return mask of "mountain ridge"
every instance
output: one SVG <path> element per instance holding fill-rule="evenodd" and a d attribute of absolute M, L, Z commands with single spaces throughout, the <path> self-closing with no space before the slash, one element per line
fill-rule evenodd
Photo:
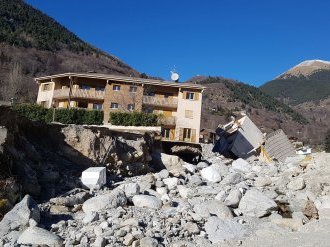
<path fill-rule="evenodd" d="M 0 0 L 0 86 L 2 89 L 0 93 L 0 100 L 8 100 L 13 98 L 17 101 L 35 101 L 37 91 L 37 87 L 34 81 L 34 77 L 71 71 L 72 72 L 79 72 L 96 71 L 102 73 L 117 74 L 140 77 L 140 73 L 114 56 L 103 51 L 87 43 L 52 18 L 38 10 L 21 0 Z"/>

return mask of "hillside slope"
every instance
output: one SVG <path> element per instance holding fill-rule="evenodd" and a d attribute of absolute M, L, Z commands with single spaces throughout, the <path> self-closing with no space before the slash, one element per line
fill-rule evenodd
<path fill-rule="evenodd" d="M 310 114 L 305 114 L 306 112 L 301 109 L 294 109 L 264 93 L 259 89 L 255 87 L 230 79 L 218 77 L 197 77 L 188 81 L 204 84 L 207 87 L 203 95 L 202 116 L 201 127 L 215 129 L 217 125 L 227 123 L 230 119 L 230 115 L 239 115 L 240 111 L 244 110 L 247 114 L 257 125 L 263 132 L 269 132 L 281 128 L 290 136 L 296 137 L 308 143 L 317 144 L 322 143 L 327 127 L 326 120 L 324 117 L 316 119 L 321 114 L 317 114 L 316 118 Z"/>
<path fill-rule="evenodd" d="M 330 62 L 319 60 L 309 60 L 303 62 L 292 68 L 278 77 L 266 83 L 260 87 L 262 91 L 279 99 L 286 103 L 293 105 L 297 105 L 305 102 L 322 100 L 328 98 L 330 95 Z"/>
<path fill-rule="evenodd" d="M 20 0 L 0 0 L 0 100 L 7 100 L 14 96 L 19 101 L 34 100 L 36 93 L 36 86 L 33 80 L 35 76 L 65 72 L 92 71 L 98 72 L 139 76 L 138 72 L 115 57 L 100 50 L 83 41 L 53 19 Z"/>

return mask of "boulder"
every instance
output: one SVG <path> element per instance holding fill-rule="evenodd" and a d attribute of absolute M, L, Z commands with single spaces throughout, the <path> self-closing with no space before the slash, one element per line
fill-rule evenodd
<path fill-rule="evenodd" d="M 229 195 L 227 197 L 224 202 L 225 205 L 229 207 L 236 208 L 237 208 L 242 197 L 242 194 L 240 190 L 239 189 L 235 189 L 235 190 L 230 191 Z"/>
<path fill-rule="evenodd" d="M 185 199 L 190 198 L 192 198 L 194 195 L 194 190 L 190 188 L 186 188 L 188 187 L 182 185 L 178 185 L 178 187 L 177 185 L 178 191 L 181 197 Z"/>
<path fill-rule="evenodd" d="M 130 198 L 140 193 L 140 187 L 138 183 L 128 183 L 124 184 L 120 186 L 123 190 L 124 191 L 127 198 Z"/>
<path fill-rule="evenodd" d="M 247 232 L 247 231 L 246 227 L 236 222 L 229 220 L 224 220 L 219 218 L 215 216 L 209 217 L 205 225 L 205 230 L 208 235 L 208 239 L 214 244 L 227 240 L 232 240 L 240 238 L 244 236 Z"/>
<path fill-rule="evenodd" d="M 158 198 L 154 196 L 144 195 L 134 195 L 132 199 L 134 206 L 141 207 L 151 208 L 154 209 L 158 209 L 162 207 L 162 201 Z"/>
<path fill-rule="evenodd" d="M 209 215 L 215 215 L 222 219 L 232 219 L 233 217 L 231 210 L 225 205 L 220 201 L 216 200 L 210 200 L 208 201 L 204 201 L 200 203 L 195 204 L 194 209 L 193 207 L 194 212 L 203 218 L 207 218 L 211 216 Z"/>
<path fill-rule="evenodd" d="M 85 216 L 82 221 L 85 224 L 87 224 L 99 219 L 99 216 L 97 212 L 96 212 L 90 211 L 92 212 L 87 212 Z"/>
<path fill-rule="evenodd" d="M 107 194 L 97 196 L 92 198 L 85 201 L 82 207 L 82 208 L 85 213 L 88 212 L 94 211 L 96 212 L 105 208 L 115 208 L 121 206 L 123 206 L 127 204 L 127 199 L 125 194 L 123 190 L 119 189 L 114 189 L 114 190 Z"/>
<path fill-rule="evenodd" d="M 201 174 L 202 178 L 210 182 L 214 182 L 216 183 L 221 181 L 221 175 L 219 171 L 214 167 L 212 165 L 201 170 Z"/>
<path fill-rule="evenodd" d="M 166 187 L 170 190 L 172 190 L 176 188 L 178 184 L 179 181 L 178 178 L 174 177 L 170 178 L 163 179 L 164 184 L 168 186 Z"/>
<path fill-rule="evenodd" d="M 243 214 L 244 215 L 254 217 L 259 217 L 259 218 L 267 215 L 272 211 L 276 210 L 277 209 L 277 205 L 274 200 L 273 200 L 269 198 L 261 192 L 260 192 L 256 190 L 248 190 L 244 196 L 242 198 L 239 204 L 239 209 Z"/>
<path fill-rule="evenodd" d="M 46 246 L 55 247 L 59 247 L 63 245 L 63 241 L 61 238 L 54 234 L 44 229 L 37 227 L 29 227 L 22 233 L 17 242 L 18 244 L 25 245 Z"/>
<path fill-rule="evenodd" d="M 140 247 L 157 247 L 158 245 L 158 241 L 156 239 L 149 237 L 145 237 L 141 239 L 140 240 Z"/>
<path fill-rule="evenodd" d="M 0 223 L 0 236 L 3 236 L 7 234 L 12 231 L 16 230 L 21 231 L 27 228 L 29 224 L 29 220 L 32 219 L 39 223 L 40 219 L 40 212 L 37 204 L 33 199 L 31 196 L 27 195 L 22 199 L 22 201 L 15 205 L 15 207 L 5 215 Z"/>
<path fill-rule="evenodd" d="M 273 182 L 272 181 L 269 177 L 257 177 L 256 179 L 255 177 L 254 185 L 257 187 L 264 187 L 269 185 Z"/>
<path fill-rule="evenodd" d="M 248 173 L 252 171 L 252 167 L 248 162 L 241 158 L 238 159 L 232 162 L 232 169 L 235 171 L 243 173 Z"/>
<path fill-rule="evenodd" d="M 186 174 L 185 173 L 186 168 L 184 167 L 185 163 L 182 159 L 177 156 L 168 154 L 155 152 L 155 153 L 152 154 L 153 162 L 154 164 L 160 168 L 166 168 L 169 172 L 175 176 L 178 176 Z"/>
<path fill-rule="evenodd" d="M 196 171 L 196 166 L 192 164 L 185 162 L 185 164 L 183 166 L 191 173 L 195 173 Z"/>
<path fill-rule="evenodd" d="M 58 197 L 50 199 L 50 202 L 55 204 L 58 205 L 72 207 L 75 205 L 84 203 L 90 196 L 89 193 L 85 192 L 80 192 L 71 196 L 63 197 Z"/>
<path fill-rule="evenodd" d="M 296 190 L 301 190 L 305 188 L 305 182 L 303 178 L 297 178 L 293 180 L 288 183 L 287 186 L 288 189 L 298 191 Z"/>

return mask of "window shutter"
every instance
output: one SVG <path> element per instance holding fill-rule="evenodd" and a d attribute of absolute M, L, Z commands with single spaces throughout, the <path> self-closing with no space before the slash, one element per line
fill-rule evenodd
<path fill-rule="evenodd" d="M 191 129 L 191 142 L 196 142 L 196 129 Z"/>
<path fill-rule="evenodd" d="M 181 128 L 179 130 L 179 141 L 183 141 L 184 137 L 183 139 L 183 134 L 184 130 L 185 129 Z"/>
<path fill-rule="evenodd" d="M 187 91 L 184 91 L 183 94 L 183 99 L 186 99 L 187 93 Z"/>
<path fill-rule="evenodd" d="M 175 129 L 170 129 L 170 140 L 174 140 L 175 138 Z"/>
<path fill-rule="evenodd" d="M 198 101 L 199 99 L 199 93 L 197 92 L 195 92 L 194 96 L 195 94 L 195 100 Z"/>

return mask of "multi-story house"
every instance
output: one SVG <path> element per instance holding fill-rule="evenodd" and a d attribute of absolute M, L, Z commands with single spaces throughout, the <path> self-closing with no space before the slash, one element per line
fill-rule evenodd
<path fill-rule="evenodd" d="M 158 114 L 160 115 L 162 130 L 162 139 L 169 141 L 180 141 L 198 143 L 199 138 L 201 115 L 202 93 L 205 88 L 200 85 L 189 83 L 181 83 L 148 79 L 93 73 L 66 73 L 36 78 L 35 79 L 39 85 L 39 89 L 37 103 L 47 108 L 83 108 L 93 110 L 103 110 L 104 114 L 104 124 L 109 124 L 110 112 L 115 111 L 141 111 Z"/>

